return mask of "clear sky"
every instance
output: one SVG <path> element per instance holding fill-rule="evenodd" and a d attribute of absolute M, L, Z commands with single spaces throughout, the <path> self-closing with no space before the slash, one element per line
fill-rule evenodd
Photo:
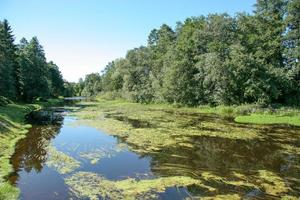
<path fill-rule="evenodd" d="M 0 0 L 0 20 L 7 19 L 13 28 L 17 42 L 23 37 L 29 39 L 34 36 L 37 36 L 45 51 L 46 55 L 48 61 L 53 60 L 60 68 L 65 79 L 69 81 L 75 81 L 89 73 L 94 72 L 100 72 L 109 61 L 125 56 L 127 50 L 146 44 L 148 34 L 154 28 L 158 28 L 161 24 L 165 23 L 174 27 L 177 21 L 182 21 L 187 17 L 227 12 L 232 15 L 237 12 L 252 12 L 256 0 Z"/>

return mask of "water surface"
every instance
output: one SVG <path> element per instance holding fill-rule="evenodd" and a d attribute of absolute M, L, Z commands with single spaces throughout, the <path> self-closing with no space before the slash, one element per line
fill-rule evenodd
<path fill-rule="evenodd" d="M 65 179 L 77 172 L 89 172 L 99 174 L 108 180 L 115 181 L 131 178 L 139 180 L 173 176 L 187 176 L 202 180 L 201 175 L 205 171 L 228 180 L 235 180 L 232 173 L 241 174 L 247 177 L 250 182 L 257 183 L 257 171 L 266 171 L 278 175 L 289 187 L 285 194 L 296 196 L 300 196 L 300 172 L 299 153 L 296 149 L 300 147 L 299 128 L 287 126 L 267 126 L 260 130 L 269 136 L 265 139 L 240 140 L 206 136 L 192 136 L 188 138 L 193 147 L 174 146 L 166 148 L 162 151 L 155 153 L 137 153 L 129 150 L 127 144 L 122 139 L 110 135 L 87 125 L 76 125 L 76 118 L 66 115 L 62 122 L 55 125 L 34 125 L 30 130 L 27 137 L 18 142 L 15 153 L 10 160 L 15 171 L 9 178 L 11 182 L 21 189 L 21 200 L 44 199 L 78 199 L 66 184 Z M 157 194 L 154 198 L 165 199 L 183 199 L 189 197 L 213 196 L 231 193 L 236 194 L 243 198 L 262 199 L 278 199 L 280 194 L 271 195 L 262 189 L 254 187 L 240 187 L 224 181 L 211 179 L 205 179 L 205 184 L 218 189 L 210 192 L 196 186 L 182 187 L 171 187 Z M 66 173 L 62 173 L 48 163 L 49 159 L 49 146 L 79 162 L 80 166 Z M 288 150 L 278 143 L 282 142 L 296 148 Z M 224 123 L 233 123 L 225 120 Z M 235 124 L 232 126 L 245 126 Z"/>

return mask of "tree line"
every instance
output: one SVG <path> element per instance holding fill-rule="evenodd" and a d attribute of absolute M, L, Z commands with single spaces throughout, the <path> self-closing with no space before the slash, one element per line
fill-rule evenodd
<path fill-rule="evenodd" d="M 29 42 L 23 37 L 18 45 L 15 44 L 14 37 L 12 30 L 7 20 L 4 20 L 0 22 L 0 92 L 0 96 L 13 100 L 31 102 L 39 98 L 43 98 L 44 99 L 52 97 L 58 97 L 65 94 L 64 80 L 57 65 L 51 61 L 47 63 L 43 48 L 36 37 L 33 37 Z"/>
<path fill-rule="evenodd" d="M 207 16 L 191 17 L 182 22 L 178 22 L 174 29 L 164 23 L 159 29 L 155 29 L 150 32 L 147 45 L 127 51 L 126 57 L 110 62 L 101 74 L 97 73 L 87 75 L 85 79 L 74 85 L 73 89 L 77 95 L 91 96 L 101 93 L 108 94 L 114 97 L 121 97 L 132 101 L 148 103 L 153 102 L 163 102 L 188 105 L 210 104 L 214 105 L 223 104 L 227 105 L 249 103 L 269 104 L 276 103 L 294 105 L 300 105 L 300 67 L 299 63 L 300 55 L 299 43 L 300 37 L 300 0 L 258 0 L 253 14 L 237 13 L 234 17 L 227 14 L 211 14 Z"/>

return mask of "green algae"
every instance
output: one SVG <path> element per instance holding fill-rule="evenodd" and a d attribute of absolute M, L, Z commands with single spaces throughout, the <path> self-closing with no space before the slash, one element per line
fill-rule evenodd
<path fill-rule="evenodd" d="M 198 194 L 203 198 L 216 199 L 242 199 L 246 194 L 263 195 L 270 197 L 280 197 L 287 196 L 292 197 L 299 190 L 296 186 L 299 182 L 298 173 L 300 169 L 299 160 L 299 129 L 283 125 L 271 126 L 244 124 L 235 123 L 233 119 L 234 115 L 224 117 L 215 115 L 216 112 L 203 113 L 195 108 L 175 108 L 163 105 L 144 105 L 115 101 L 100 101 L 86 104 L 89 105 L 74 113 L 79 119 L 76 123 L 94 127 L 121 138 L 123 142 L 128 143 L 128 148 L 142 155 L 150 155 L 154 161 L 151 168 L 157 176 L 183 176 L 194 177 L 206 186 L 207 192 Z M 219 166 L 225 166 L 232 171 L 224 177 L 204 170 L 207 168 L 220 170 Z M 286 174 L 276 175 L 267 168 L 281 161 L 285 162 L 280 165 Z M 205 169 L 201 169 L 201 162 L 207 164 Z M 226 160 L 229 156 L 233 160 Z M 274 177 L 273 181 L 267 178 Z"/>
<path fill-rule="evenodd" d="M 250 126 L 240 126 L 231 121 L 212 115 L 207 115 L 185 109 L 163 108 L 159 105 L 156 106 L 152 105 L 142 105 L 130 103 L 118 102 L 107 102 L 101 101 L 99 102 L 89 103 L 88 106 L 73 114 L 79 117 L 80 120 L 75 123 L 80 124 L 84 124 L 95 127 L 110 134 L 125 138 L 125 142 L 136 146 L 138 151 L 150 152 L 157 151 L 168 146 L 179 145 L 184 146 L 188 146 L 191 144 L 188 137 L 199 136 L 205 136 L 247 140 L 258 138 L 263 138 L 256 126 L 253 130 Z"/>
<path fill-rule="evenodd" d="M 299 200 L 300 198 L 300 197 L 293 196 L 287 195 L 284 196 L 280 199 L 283 200 Z"/>
<path fill-rule="evenodd" d="M 184 187 L 195 186 L 198 188 L 202 188 L 201 191 L 207 191 L 198 195 L 191 197 L 191 199 L 243 199 L 244 194 L 253 191 L 264 191 L 267 198 L 268 197 L 278 197 L 282 196 L 282 199 L 297 199 L 293 196 L 285 194 L 289 191 L 289 187 L 284 182 L 282 178 L 271 172 L 263 170 L 259 170 L 257 173 L 257 179 L 251 183 L 249 179 L 244 175 L 239 173 L 234 172 L 236 179 L 222 177 L 209 172 L 204 172 L 196 179 L 186 176 L 173 176 L 150 179 L 146 179 L 138 180 L 131 178 L 115 181 L 109 180 L 97 174 L 88 172 L 78 172 L 65 179 L 66 184 L 70 187 L 73 194 L 78 198 L 88 198 L 93 200 L 101 198 L 114 199 L 156 199 L 158 193 L 164 192 L 166 188 L 175 187 Z M 231 188 L 237 191 L 234 193 L 230 192 L 226 194 L 217 194 L 221 185 Z M 242 189 L 244 192 L 237 190 L 238 188 Z"/>
<path fill-rule="evenodd" d="M 95 150 L 86 152 L 82 152 L 78 155 L 81 157 L 86 159 L 90 161 L 91 164 L 96 164 L 98 163 L 100 159 L 105 158 L 110 158 L 114 156 L 116 154 L 117 150 L 109 149 L 97 149 Z"/>
<path fill-rule="evenodd" d="M 290 189 L 286 184 L 284 180 L 281 177 L 274 173 L 266 170 L 259 170 L 258 173 L 258 177 L 259 177 L 258 181 L 262 186 L 266 193 L 272 195 L 276 196 L 280 196 L 282 194 L 287 193 Z"/>
<path fill-rule="evenodd" d="M 67 174 L 72 172 L 75 170 L 80 167 L 80 162 L 76 160 L 70 156 L 62 152 L 58 151 L 55 147 L 51 146 L 49 146 L 48 149 L 48 158 L 46 163 L 48 167 L 50 167 L 54 169 L 61 174 Z"/>
<path fill-rule="evenodd" d="M 89 198 L 93 200 L 99 199 L 99 197 L 106 199 L 151 199 L 156 197 L 156 193 L 164 192 L 166 188 L 175 186 L 180 187 L 192 185 L 197 185 L 205 187 L 200 181 L 189 177 L 179 176 L 169 177 L 165 177 L 153 179 L 141 180 L 137 180 L 130 178 L 124 180 L 114 181 L 108 180 L 103 177 L 93 173 L 85 172 L 78 172 L 73 175 L 65 180 L 66 184 L 70 186 L 74 195 L 79 198 Z"/>
<path fill-rule="evenodd" d="M 95 164 L 99 162 L 100 159 L 106 157 L 110 157 L 106 155 L 105 152 L 104 152 L 100 150 L 95 150 L 97 151 L 87 152 L 82 152 L 80 153 L 80 157 L 84 158 L 88 160 L 90 160 L 91 165 L 92 164 Z"/>
<path fill-rule="evenodd" d="M 243 199 L 237 194 L 227 194 L 225 195 L 218 195 L 211 197 L 203 197 L 200 199 L 205 200 L 236 200 Z M 194 198 L 189 198 L 186 200 L 191 200 Z"/>

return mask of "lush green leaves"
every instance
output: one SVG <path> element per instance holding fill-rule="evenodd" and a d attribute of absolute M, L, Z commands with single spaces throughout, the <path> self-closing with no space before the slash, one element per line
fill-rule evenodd
<path fill-rule="evenodd" d="M 47 63 L 44 51 L 37 38 L 33 37 L 29 42 L 24 38 L 20 41 L 20 43 L 17 47 L 14 43 L 14 39 L 11 28 L 6 20 L 0 23 L 0 92 L 0 96 L 4 96 L 14 100 L 19 100 L 32 101 L 38 97 L 47 98 L 51 96 L 54 97 L 58 97 L 64 93 L 63 79 L 58 67 L 52 62 Z"/>
<path fill-rule="evenodd" d="M 164 24 L 158 29 L 153 29 L 148 38 L 148 46 L 129 50 L 125 58 L 111 62 L 103 72 L 101 82 L 102 92 L 116 92 L 123 97 L 138 102 L 165 102 L 188 105 L 211 104 L 234 104 L 251 103 L 268 104 L 272 103 L 295 104 L 299 105 L 300 97 L 299 36 L 299 0 L 257 0 L 255 15 L 240 13 L 233 17 L 226 14 L 217 14 L 188 18 L 183 23 L 179 22 L 175 30 Z"/>

